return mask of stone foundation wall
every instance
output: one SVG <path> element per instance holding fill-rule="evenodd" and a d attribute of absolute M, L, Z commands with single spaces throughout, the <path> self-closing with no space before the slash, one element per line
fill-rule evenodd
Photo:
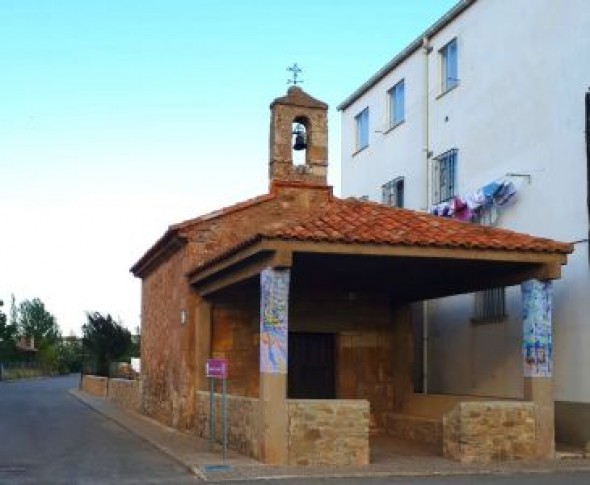
<path fill-rule="evenodd" d="M 139 411 L 141 406 L 141 394 L 140 381 L 136 380 L 120 379 L 113 378 L 115 379 L 110 379 L 108 387 L 108 399 L 113 402 L 121 406 L 134 411 Z"/>
<path fill-rule="evenodd" d="M 535 404 L 528 402 L 486 402 L 465 402 L 457 404 L 454 408 L 443 417 L 443 455 L 467 463 L 477 462 L 486 463 L 496 460 L 513 460 L 533 458 L 536 452 L 535 433 Z"/>
<path fill-rule="evenodd" d="M 361 465 L 369 463 L 369 402 L 365 400 L 288 400 L 289 438 L 289 465 Z"/>
<path fill-rule="evenodd" d="M 231 395 L 227 395 L 227 431 L 228 447 L 243 454 L 258 459 L 259 441 L 259 399 Z M 195 432 L 199 437 L 209 439 L 210 393 L 205 391 L 197 391 L 196 398 Z M 218 442 L 222 442 L 222 401 L 221 394 L 215 393 L 215 435 Z"/>
<path fill-rule="evenodd" d="M 390 435 L 401 439 L 423 443 L 439 445 L 441 453 L 442 451 L 443 432 L 442 419 L 402 414 L 391 413 L 386 415 L 385 420 L 385 426 L 386 432 Z"/>
<path fill-rule="evenodd" d="M 101 397 L 106 397 L 108 388 L 108 383 L 109 379 L 107 377 L 103 377 L 87 375 L 83 375 L 81 383 L 81 390 L 93 395 Z"/>

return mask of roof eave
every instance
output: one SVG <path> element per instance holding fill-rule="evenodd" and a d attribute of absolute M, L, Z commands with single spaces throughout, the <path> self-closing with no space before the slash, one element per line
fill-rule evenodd
<path fill-rule="evenodd" d="M 429 39 L 434 36 L 478 0 L 462 0 L 450 10 L 392 59 L 383 67 L 357 89 L 341 103 L 337 106 L 337 110 L 341 111 L 345 110 L 404 61 L 423 45 L 424 39 Z"/>
<path fill-rule="evenodd" d="M 186 244 L 186 238 L 180 235 L 176 230 L 168 229 L 162 237 L 130 268 L 130 272 L 136 277 L 142 277 L 160 261 L 164 258 L 169 256 Z"/>

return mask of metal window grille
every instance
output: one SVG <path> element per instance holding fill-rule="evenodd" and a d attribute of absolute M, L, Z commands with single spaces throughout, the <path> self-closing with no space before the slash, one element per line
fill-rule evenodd
<path fill-rule="evenodd" d="M 504 319 L 506 317 L 505 294 L 505 287 L 485 290 L 475 293 L 475 300 L 474 319 L 477 321 L 496 321 Z"/>
<path fill-rule="evenodd" d="M 434 184 L 433 203 L 436 204 L 446 201 L 452 198 L 455 194 L 456 167 L 457 153 L 457 149 L 453 149 L 435 158 L 434 162 Z"/>
<path fill-rule="evenodd" d="M 399 177 L 392 180 L 383 185 L 382 186 L 382 203 L 389 206 L 394 207 L 404 207 L 404 177 Z"/>

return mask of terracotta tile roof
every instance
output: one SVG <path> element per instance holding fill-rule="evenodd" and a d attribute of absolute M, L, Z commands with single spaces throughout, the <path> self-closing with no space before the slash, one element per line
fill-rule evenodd
<path fill-rule="evenodd" d="M 377 203 L 350 199 L 346 200 L 334 198 L 326 204 L 317 208 L 297 222 L 262 227 L 256 234 L 230 246 L 220 247 L 218 251 L 191 272 L 193 273 L 222 259 L 244 247 L 248 246 L 261 239 L 352 244 L 380 244 L 384 245 L 508 251 L 566 254 L 573 252 L 573 245 L 503 229 L 478 225 L 405 209 L 393 208 Z"/>
<path fill-rule="evenodd" d="M 210 221 L 218 218 L 222 218 L 230 214 L 249 209 L 260 204 L 277 198 L 282 189 L 304 189 L 325 191 L 328 197 L 332 197 L 332 187 L 321 184 L 312 184 L 304 182 L 272 180 L 269 193 L 257 196 L 200 216 L 177 223 L 169 226 L 166 231 L 144 254 L 129 270 L 136 276 L 141 276 L 144 269 L 157 261 L 159 257 L 165 255 L 183 245 L 186 240 L 186 231 L 203 222 Z M 224 246 L 220 251 L 224 253 L 228 246 Z M 243 240 L 236 246 L 242 246 L 245 241 Z M 215 254 L 220 254 L 219 250 Z"/>
<path fill-rule="evenodd" d="M 344 243 L 363 243 L 397 245 L 428 246 L 446 248 L 463 248 L 524 251 L 567 254 L 573 251 L 573 245 L 503 229 L 483 226 L 430 215 L 425 213 L 390 207 L 366 201 L 333 199 L 325 209 L 303 220 L 299 224 L 280 227 L 259 233 L 263 237 L 275 239 Z"/>
<path fill-rule="evenodd" d="M 232 213 L 252 207 L 264 202 L 276 198 L 276 193 L 270 193 L 258 196 L 188 220 L 175 224 L 169 226 L 167 230 L 144 254 L 129 270 L 136 276 L 140 276 L 143 268 L 157 258 L 160 254 L 164 254 L 167 246 L 171 244 L 182 244 L 179 242 L 184 240 L 184 230 L 192 227 L 202 222 L 225 216 Z"/>

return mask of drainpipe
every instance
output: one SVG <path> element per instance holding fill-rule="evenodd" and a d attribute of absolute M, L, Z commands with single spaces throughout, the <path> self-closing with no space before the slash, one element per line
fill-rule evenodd
<path fill-rule="evenodd" d="M 424 110 L 423 115 L 423 149 L 426 172 L 426 210 L 429 210 L 432 204 L 432 170 L 430 157 L 429 120 L 429 55 L 432 50 L 429 39 L 424 37 L 422 43 L 422 48 L 424 56 L 424 79 L 423 86 L 424 90 L 423 95 L 424 96 L 423 103 Z M 428 315 L 428 303 L 425 299 L 422 303 L 422 394 L 428 394 L 428 338 L 429 334 Z"/>

